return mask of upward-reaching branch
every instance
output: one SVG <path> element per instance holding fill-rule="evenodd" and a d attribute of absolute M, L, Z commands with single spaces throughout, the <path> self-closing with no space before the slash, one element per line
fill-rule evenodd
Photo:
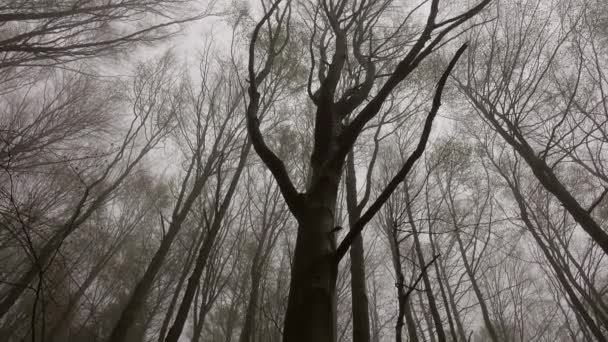
<path fill-rule="evenodd" d="M 269 72 L 272 65 L 272 60 L 277 53 L 272 49 L 273 45 L 277 41 L 271 41 L 271 48 L 269 53 L 263 70 L 256 74 L 255 67 L 255 45 L 261 29 L 264 24 L 269 20 L 273 12 L 276 11 L 281 0 L 277 0 L 258 23 L 255 27 L 249 48 L 249 61 L 248 65 L 249 81 L 249 87 L 248 91 L 250 99 L 246 112 L 247 128 L 251 141 L 256 152 L 274 176 L 281 191 L 291 211 L 295 214 L 300 211 L 300 196 L 291 180 L 283 162 L 267 145 L 260 130 L 260 121 L 258 117 L 260 94 L 257 88 L 260 83 L 265 79 Z"/>
<path fill-rule="evenodd" d="M 339 262 L 346 253 L 357 235 L 361 233 L 366 224 L 370 221 L 388 199 L 397 187 L 406 177 L 418 159 L 422 156 L 429 138 L 434 120 L 441 104 L 442 93 L 448 78 L 456 63 L 462 55 L 467 47 L 466 44 L 459 48 L 438 82 L 431 108 L 427 116 L 422 133 L 416 148 L 408 158 L 402 168 L 389 183 L 370 207 L 352 227 L 340 244 L 336 252 L 336 262 Z"/>
<path fill-rule="evenodd" d="M 462 14 L 458 16 L 456 21 L 437 34 L 435 38 L 432 37 L 433 31 L 437 26 L 435 22 L 438 14 L 438 0 L 433 0 L 427 22 L 420 36 L 414 45 L 404 58 L 399 63 L 388 79 L 381 87 L 379 91 L 365 106 L 354 119 L 345 129 L 341 136 L 341 142 L 340 151 L 336 154 L 336 158 L 340 159 L 344 157 L 352 147 L 360 133 L 368 122 L 377 115 L 386 99 L 399 84 L 409 75 L 413 72 L 423 59 L 432 53 L 445 36 L 481 11 L 491 0 L 484 0 L 476 6 Z"/>

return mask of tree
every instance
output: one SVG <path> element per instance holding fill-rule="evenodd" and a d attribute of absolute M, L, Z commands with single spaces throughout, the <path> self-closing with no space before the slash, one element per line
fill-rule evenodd
<path fill-rule="evenodd" d="M 597 129 L 597 118 L 582 107 L 579 92 L 583 88 L 584 70 L 589 62 L 586 57 L 576 55 L 576 66 L 574 70 L 557 71 L 568 61 L 558 58 L 560 53 L 565 53 L 570 41 L 581 43 L 576 34 L 584 20 L 586 13 L 572 5 L 564 5 L 563 11 L 570 14 L 560 15 L 559 1 L 549 4 L 553 10 L 544 16 L 539 16 L 544 6 L 538 1 L 528 3 L 518 2 L 506 6 L 509 13 L 495 22 L 489 32 L 478 32 L 475 48 L 470 51 L 467 70 L 459 79 L 459 87 L 474 109 L 526 162 L 542 185 L 557 198 L 581 227 L 608 254 L 608 236 L 592 213 L 595 203 L 602 198 L 602 194 L 590 201 L 573 192 L 560 174 L 560 167 L 566 159 L 579 160 L 578 164 L 589 171 L 591 176 L 597 177 L 598 173 L 580 157 L 600 152 L 595 148 L 603 143 L 603 138 L 595 139 Z M 514 20 L 520 20 L 524 29 L 509 24 Z M 601 90 L 604 81 L 600 73 L 598 86 Z M 605 96 L 600 94 L 600 102 L 604 102 Z M 486 63 L 490 63 L 482 68 L 476 66 Z M 590 202 L 586 209 L 583 202 Z M 549 25 L 556 19 L 557 25 Z M 592 107 L 598 104 L 586 102 Z"/>
<path fill-rule="evenodd" d="M 220 196 L 224 187 L 224 169 L 235 151 L 239 156 L 239 170 L 243 168 L 248 152 L 247 144 L 242 145 L 240 138 L 242 130 L 235 115 L 242 100 L 242 94 L 238 89 L 234 74 L 226 76 L 219 74 L 213 75 L 206 60 L 201 66 L 201 81 L 200 89 L 191 84 L 183 88 L 187 96 L 187 111 L 178 123 L 177 140 L 184 153 L 184 172 L 166 232 L 157 251 L 147 267 L 146 271 L 133 290 L 130 297 L 109 337 L 111 341 L 123 341 L 145 303 L 154 282 L 169 252 L 172 245 L 200 195 L 212 182 L 213 178 L 217 179 L 213 193 Z M 176 339 L 181 333 L 181 326 L 186 318 L 208 255 L 221 225 L 221 218 L 229 206 L 231 195 L 235 189 L 241 171 L 235 171 L 236 178 L 231 179 L 224 204 L 218 197 L 215 206 L 210 207 L 211 213 L 206 213 L 208 222 L 213 225 L 212 234 L 207 234 L 198 252 L 194 275 L 188 281 L 188 297 L 182 301 L 180 320 L 171 334 Z"/>
<path fill-rule="evenodd" d="M 466 44 L 458 50 L 439 80 L 433 101 L 416 149 L 407 160 L 403 167 L 346 236 L 345 240 L 336 248 L 334 232 L 335 205 L 339 182 L 346 157 L 366 124 L 377 115 L 386 99 L 416 68 L 427 57 L 443 44 L 445 37 L 484 8 L 490 1 L 485 1 L 457 16 L 445 19 L 439 16 L 439 1 L 432 1 L 426 23 L 417 39 L 405 55 L 391 49 L 387 56 L 384 48 L 389 44 L 399 42 L 404 25 L 408 22 L 409 14 L 386 39 L 375 42 L 373 28 L 387 12 L 389 2 L 322 2 L 318 4 L 302 4 L 305 20 L 310 20 L 313 39 L 309 41 L 312 63 L 318 55 L 317 82 L 313 82 L 315 65 L 310 70 L 307 92 L 316 107 L 314 133 L 314 145 L 310 161 L 311 176 L 304 192 L 299 192 L 292 183 L 283 163 L 267 145 L 261 132 L 258 111 L 260 93 L 258 89 L 274 65 L 276 59 L 283 51 L 289 36 L 292 3 L 288 2 L 283 8 L 278 1 L 265 6 L 266 11 L 254 29 L 249 50 L 247 128 L 256 152 L 272 173 L 290 210 L 298 222 L 299 227 L 291 276 L 290 294 L 283 337 L 285 341 L 332 341 L 336 339 L 335 321 L 335 284 L 337 273 L 337 264 L 360 232 L 405 177 L 426 146 L 434 118 L 441 103 L 441 96 L 449 74 L 464 51 Z M 264 38 L 269 43 L 264 55 L 265 59 L 260 70 L 256 58 L 261 54 L 255 49 L 258 39 L 267 27 Z M 362 76 L 355 84 L 341 85 L 342 75 L 351 71 Z M 377 81 L 381 70 L 387 70 L 386 81 Z M 332 61 L 326 62 L 327 55 L 333 52 Z M 320 46 L 315 55 L 314 46 Z M 372 92 L 377 84 L 377 93 Z"/>
<path fill-rule="evenodd" d="M 52 233 L 39 242 L 32 244 L 30 233 L 33 226 L 27 217 L 31 217 L 31 213 L 22 213 L 15 199 L 13 178 L 9 167 L 8 174 L 9 186 L 5 193 L 8 201 L 15 209 L 10 213 L 15 219 L 6 220 L 11 223 L 4 226 L 10 229 L 19 229 L 24 231 L 28 256 L 32 259 L 14 283 L 22 286 L 12 286 L 4 296 L 0 304 L 0 317 L 6 315 L 28 286 L 38 276 L 38 295 L 42 288 L 44 273 L 57 254 L 64 241 L 84 224 L 117 190 L 123 182 L 153 148 L 162 141 L 171 130 L 173 118 L 178 114 L 181 100 L 170 91 L 162 92 L 163 86 L 171 88 L 173 84 L 169 76 L 167 66 L 170 61 L 170 55 L 165 55 L 154 67 L 142 68 L 132 87 L 133 102 L 131 102 L 133 115 L 126 130 L 116 144 L 110 143 L 101 154 L 105 160 L 99 158 L 65 165 L 79 184 L 71 202 L 61 203 L 60 207 L 68 204 L 59 221 L 51 223 Z"/>
<path fill-rule="evenodd" d="M 88 58 L 95 58 L 116 53 L 134 45 L 155 42 L 174 35 L 176 31 L 173 27 L 186 22 L 200 19 L 210 14 L 214 1 L 211 1 L 206 9 L 187 17 L 178 17 L 190 4 L 191 0 L 113 0 L 109 1 L 65 0 L 51 2 L 40 0 L 29 1 L 20 0 L 3 3 L 0 9 L 0 21 L 3 25 L 0 45 L 2 78 L 15 77 L 5 69 L 28 66 L 51 66 Z"/>

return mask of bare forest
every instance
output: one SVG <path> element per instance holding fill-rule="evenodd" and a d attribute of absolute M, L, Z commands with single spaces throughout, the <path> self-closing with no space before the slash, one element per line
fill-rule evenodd
<path fill-rule="evenodd" d="M 0 342 L 404 342 L 608 342 L 608 2 L 599 0 L 0 0 Z"/>

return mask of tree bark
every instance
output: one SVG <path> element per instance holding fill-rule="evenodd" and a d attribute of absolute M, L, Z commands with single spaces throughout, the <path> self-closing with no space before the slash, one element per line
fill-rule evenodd
<path fill-rule="evenodd" d="M 457 241 L 464 266 L 468 277 L 471 282 L 471 285 L 477 298 L 482 314 L 485 326 L 493 342 L 498 342 L 498 336 L 490 318 L 489 311 L 485 302 L 483 295 L 475 277 L 475 275 L 468 261 L 464 247 L 461 239 L 459 234 L 458 227 L 455 227 L 456 231 L 455 236 Z"/>
<path fill-rule="evenodd" d="M 194 261 L 195 260 L 193 256 L 196 249 L 202 242 L 200 238 L 203 234 L 199 232 L 199 238 L 196 239 L 197 243 L 192 244 L 192 246 L 189 251 L 182 271 L 179 278 L 168 308 L 167 308 L 158 336 L 158 342 L 164 341 L 170 323 L 174 312 L 177 301 L 181 292 L 182 287 L 185 282 Z"/>
<path fill-rule="evenodd" d="M 542 240 L 531 221 L 522 195 L 517 187 L 503 173 L 503 177 L 507 182 L 514 196 L 519 208 L 521 217 L 522 220 L 530 232 L 553 269 L 555 274 L 567 295 L 573 308 L 580 316 L 596 339 L 598 342 L 605 342 L 606 340 L 601 330 L 590 316 L 584 306 L 579 300 L 567 280 L 559 266 Z"/>
<path fill-rule="evenodd" d="M 350 268 L 351 274 L 351 287 L 353 327 L 353 342 L 370 342 L 369 302 L 367 294 L 364 250 L 362 234 L 358 234 L 354 240 L 349 251 L 351 260 Z M 354 158 L 352 150 L 347 159 L 346 186 L 347 209 L 351 228 L 360 218 L 360 212 L 357 201 L 357 186 L 354 162 Z"/>
<path fill-rule="evenodd" d="M 462 342 L 466 342 L 467 340 L 466 334 L 462 323 L 462 319 L 460 318 L 460 314 L 457 307 L 455 299 L 450 287 L 446 285 L 446 293 L 449 301 L 449 305 L 451 306 L 458 334 Z M 448 279 L 445 268 L 441 259 L 437 261 L 440 272 L 440 276 L 448 283 L 447 279 Z"/>
<path fill-rule="evenodd" d="M 256 316 L 258 309 L 259 295 L 261 275 L 255 268 L 257 269 L 258 266 L 254 257 L 254 262 L 252 263 L 251 286 L 251 290 L 250 292 L 244 321 L 240 336 L 239 337 L 239 342 L 252 342 L 253 340 L 256 323 Z"/>
<path fill-rule="evenodd" d="M 564 207 L 587 234 L 601 247 L 605 254 L 608 254 L 608 235 L 592 217 L 590 213 L 584 209 L 561 182 L 546 162 L 538 156 L 518 128 L 512 122 L 506 121 L 507 128 L 514 133 L 508 132 L 502 125 L 495 116 L 495 112 L 491 108 L 487 108 L 479 99 L 475 97 L 470 89 L 464 88 L 464 92 L 483 116 L 491 123 L 494 128 L 502 137 L 526 162 L 535 176 L 544 188 L 552 194 L 561 202 Z"/>
<path fill-rule="evenodd" d="M 284 325 L 283 342 L 335 342 L 337 337 L 336 326 L 336 299 L 335 295 L 338 265 L 335 258 L 336 244 L 334 233 L 334 213 L 341 168 L 330 170 L 325 170 L 324 175 L 316 176 L 317 170 L 313 170 L 313 179 L 319 179 L 319 184 L 310 191 L 304 197 L 302 212 L 297 219 L 299 223 L 292 267 L 288 303 Z"/>
<path fill-rule="evenodd" d="M 189 313 L 196 290 L 199 285 L 201 276 L 206 265 L 217 235 L 220 230 L 225 215 L 229 207 L 236 189 L 252 145 L 248 139 L 241 150 L 238 163 L 225 196 L 223 200 L 216 198 L 217 203 L 221 203 L 217 207 L 211 226 L 199 251 L 195 267 L 188 281 L 187 286 L 175 319 L 174 323 L 168 332 L 165 342 L 177 342 L 181 334 Z M 217 172 L 222 172 L 221 167 Z"/>
<path fill-rule="evenodd" d="M 435 301 L 431 283 L 427 272 L 423 272 L 422 276 L 423 282 L 425 286 L 430 313 L 432 317 L 437 335 L 438 342 L 446 342 L 446 336 L 443 329 L 443 325 L 439 311 Z M 418 233 L 411 209 L 411 204 L 408 192 L 407 185 L 404 191 L 405 191 L 406 203 L 405 203 L 407 215 L 413 233 L 415 249 L 420 267 L 421 269 L 426 263 L 419 239 Z"/>

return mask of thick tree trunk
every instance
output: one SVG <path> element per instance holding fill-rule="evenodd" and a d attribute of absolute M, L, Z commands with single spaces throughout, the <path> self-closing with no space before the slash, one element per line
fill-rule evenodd
<path fill-rule="evenodd" d="M 336 326 L 336 288 L 337 264 L 335 256 L 336 246 L 336 240 L 334 234 L 334 213 L 340 173 L 336 172 L 332 174 L 324 174 L 319 186 L 305 196 L 301 213 L 297 218 L 299 223 L 291 275 L 288 303 L 284 325 L 283 342 L 335 342 L 337 337 Z M 313 175 L 313 179 L 318 178 Z"/>
<path fill-rule="evenodd" d="M 336 304 L 335 291 L 337 272 L 337 267 L 333 254 L 335 250 L 335 242 L 332 243 L 333 216 L 322 207 L 308 209 L 309 217 L 305 218 L 298 228 L 298 232 L 292 268 L 288 304 L 285 320 L 283 342 L 336 342 Z"/>

